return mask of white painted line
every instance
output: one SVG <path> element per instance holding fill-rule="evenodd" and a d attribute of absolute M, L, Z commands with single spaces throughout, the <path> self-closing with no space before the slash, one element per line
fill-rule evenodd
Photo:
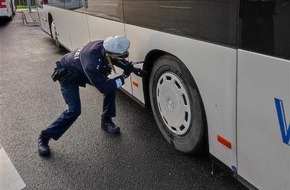
<path fill-rule="evenodd" d="M 20 190 L 26 187 L 25 183 L 23 181 L 18 173 L 15 168 L 5 151 L 3 147 L 0 146 L 0 190 Z"/>

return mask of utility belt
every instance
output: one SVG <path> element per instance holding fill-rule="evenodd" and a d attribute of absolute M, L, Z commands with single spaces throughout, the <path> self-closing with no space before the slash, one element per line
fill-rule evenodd
<path fill-rule="evenodd" d="M 56 68 L 54 70 L 53 75 L 52 73 L 51 77 L 54 82 L 58 80 L 60 82 L 64 81 L 66 79 L 74 73 L 74 71 L 71 71 L 65 68 L 61 67 L 61 63 L 62 62 L 58 61 L 56 63 Z"/>

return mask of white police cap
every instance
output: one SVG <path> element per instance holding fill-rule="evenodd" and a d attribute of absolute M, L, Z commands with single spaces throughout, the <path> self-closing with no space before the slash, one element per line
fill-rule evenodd
<path fill-rule="evenodd" d="M 126 37 L 118 36 L 110 36 L 112 37 L 108 37 L 104 40 L 103 45 L 104 48 L 107 53 L 112 54 L 121 55 L 128 54 L 128 50 L 130 46 L 130 42 Z"/>

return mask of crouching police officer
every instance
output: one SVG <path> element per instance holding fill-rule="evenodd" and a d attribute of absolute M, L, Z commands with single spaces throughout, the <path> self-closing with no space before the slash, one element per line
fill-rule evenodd
<path fill-rule="evenodd" d="M 128 51 L 130 44 L 129 40 L 126 37 L 118 36 L 107 37 L 104 41 L 93 41 L 75 51 L 66 54 L 56 64 L 57 66 L 52 76 L 53 81 L 59 80 L 61 87 L 61 92 L 65 101 L 69 108 L 61 114 L 50 126 L 41 132 L 38 141 L 38 151 L 40 156 L 50 156 L 50 149 L 48 144 L 50 139 L 58 140 L 76 120 L 81 113 L 81 104 L 79 92 L 79 86 L 83 87 L 87 84 L 93 85 L 104 95 L 103 104 L 103 112 L 101 120 L 101 128 L 110 133 L 119 133 L 120 128 L 113 123 L 112 118 L 116 116 L 116 107 L 115 102 L 116 90 L 124 84 L 127 77 L 129 77 L 134 68 L 132 64 L 121 64 L 117 61 L 128 57 Z M 108 76 L 114 68 L 113 64 L 123 69 L 123 74 L 111 79 Z"/>

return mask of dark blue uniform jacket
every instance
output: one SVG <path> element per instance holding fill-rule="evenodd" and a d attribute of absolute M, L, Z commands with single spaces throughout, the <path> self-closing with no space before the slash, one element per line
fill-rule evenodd
<path fill-rule="evenodd" d="M 77 84 L 81 86 L 85 86 L 85 84 L 89 84 L 95 86 L 101 93 L 105 94 L 113 92 L 124 84 L 124 80 L 122 76 L 119 76 L 112 79 L 108 78 L 107 74 L 104 73 L 103 68 L 107 61 L 104 56 L 103 49 L 103 41 L 94 41 L 89 43 L 85 46 L 63 56 L 61 60 L 61 67 L 67 68 L 67 69 L 76 72 L 73 76 L 66 81 L 66 83 L 70 83 Z"/>

